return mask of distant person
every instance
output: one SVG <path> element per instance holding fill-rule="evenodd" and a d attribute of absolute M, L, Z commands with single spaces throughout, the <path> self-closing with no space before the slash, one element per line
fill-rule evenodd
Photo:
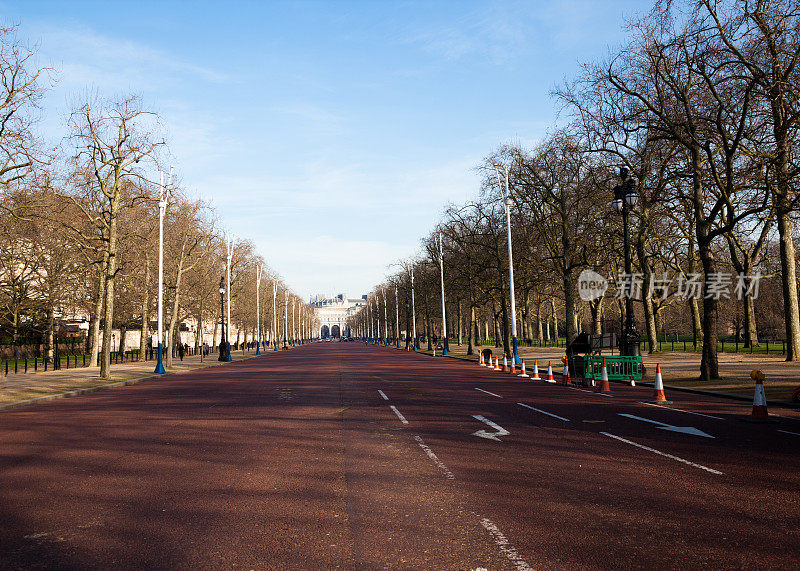
<path fill-rule="evenodd" d="M 178 345 L 178 354 L 181 361 L 183 361 L 184 355 L 184 345 L 180 343 Z"/>

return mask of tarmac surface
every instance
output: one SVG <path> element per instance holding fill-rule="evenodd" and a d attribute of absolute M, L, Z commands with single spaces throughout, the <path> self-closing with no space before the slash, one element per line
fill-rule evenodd
<path fill-rule="evenodd" d="M 690 393 L 668 393 L 672 407 L 650 406 L 651 388 L 614 385 L 611 396 L 486 370 L 473 364 L 355 343 L 316 343 L 280 353 L 0 413 L 0 568 L 234 569 L 471 569 L 754 568 L 797 569 L 800 565 L 800 411 L 780 409 L 778 423 L 756 424 L 739 421 L 750 414 L 749 404 Z"/>

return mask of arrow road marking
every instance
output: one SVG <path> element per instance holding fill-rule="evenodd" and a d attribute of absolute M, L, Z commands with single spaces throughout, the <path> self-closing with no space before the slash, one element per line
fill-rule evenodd
<path fill-rule="evenodd" d="M 511 433 L 488 419 L 481 415 L 473 415 L 474 418 L 485 423 L 495 430 L 497 431 L 494 433 L 487 432 L 486 430 L 482 429 L 471 434 L 482 438 L 491 439 L 500 442 L 499 436 L 509 435 Z"/>
<path fill-rule="evenodd" d="M 475 387 L 477 388 L 474 389 L 485 393 L 498 398 L 503 398 L 502 396 L 485 390 L 480 388 Z"/>
<path fill-rule="evenodd" d="M 518 405 L 529 409 L 555 418 L 564 421 L 569 422 L 570 420 L 566 418 L 550 413 L 528 405 L 523 403 L 517 403 Z"/>
<path fill-rule="evenodd" d="M 658 425 L 657 428 L 670 431 L 709 438 L 714 438 L 714 437 L 700 430 L 693 427 L 682 427 L 670 425 L 669 424 L 629 414 L 621 413 L 617 413 L 621 416 Z"/>

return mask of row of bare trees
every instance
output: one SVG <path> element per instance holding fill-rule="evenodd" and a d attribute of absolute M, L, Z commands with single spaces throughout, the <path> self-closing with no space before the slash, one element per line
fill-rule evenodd
<path fill-rule="evenodd" d="M 19 39 L 16 27 L 0 29 L 0 191 L 3 195 L 0 225 L 0 334 L 8 344 L 34 343 L 44 345 L 51 356 L 56 328 L 83 317 L 88 319 L 87 343 L 92 362 L 100 362 L 101 377 L 109 377 L 112 351 L 125 349 L 128 332 L 139 332 L 139 358 L 143 360 L 153 335 L 157 296 L 159 193 L 158 172 L 168 164 L 168 152 L 159 116 L 134 96 L 113 101 L 95 95 L 71 111 L 62 144 L 49 149 L 35 131 L 49 70 L 30 68 L 34 53 Z M 218 279 L 225 273 L 226 255 L 225 237 L 212 208 L 206 202 L 190 197 L 177 181 L 167 187 L 164 239 L 165 346 L 176 347 L 182 325 L 193 323 L 197 350 L 203 342 L 202 331 L 211 331 L 211 345 L 216 343 L 221 314 Z M 313 313 L 294 295 L 246 239 L 235 241 L 231 262 L 231 320 L 236 331 L 236 343 L 259 341 L 297 339 L 301 329 L 310 333 Z M 260 315 L 256 314 L 256 268 L 263 268 Z M 289 310 L 298 314 L 291 323 L 283 316 Z M 172 351 L 166 351 L 168 367 L 171 363 Z M 112 347 L 116 330 L 119 346 Z"/>
<path fill-rule="evenodd" d="M 800 320 L 794 231 L 798 208 L 798 123 L 800 119 L 800 6 L 792 0 L 659 0 L 648 14 L 630 23 L 628 41 L 604 60 L 584 63 L 578 76 L 552 91 L 566 121 L 533 148 L 507 144 L 490 154 L 476 170 L 482 178 L 481 196 L 468 204 L 448 207 L 436 229 L 423 242 L 424 255 L 405 263 L 405 268 L 375 290 L 397 289 L 408 299 L 410 267 L 414 267 L 417 305 L 429 336 L 438 326 L 434 307 L 439 288 L 436 236 L 442 235 L 451 337 L 466 331 L 470 350 L 492 322 L 498 340 L 509 353 L 509 286 L 502 169 L 509 169 L 517 308 L 524 338 L 541 340 L 557 334 L 560 319 L 568 343 L 581 331 L 620 331 L 623 312 L 621 282 L 600 297 L 586 302 L 578 297 L 578 276 L 586 268 L 615 280 L 623 266 L 621 219 L 610 207 L 621 166 L 637 179 L 636 203 L 631 212 L 631 243 L 636 275 L 625 278 L 634 286 L 638 318 L 652 352 L 666 333 L 690 334 L 696 347 L 702 346 L 701 379 L 718 378 L 717 340 L 721 334 L 743 335 L 744 346 L 757 346 L 759 329 L 768 335 L 780 327 L 787 344 L 787 360 L 800 359 Z"/>

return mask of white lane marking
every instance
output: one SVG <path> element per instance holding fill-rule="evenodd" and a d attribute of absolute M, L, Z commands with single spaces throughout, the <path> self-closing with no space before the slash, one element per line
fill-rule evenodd
<path fill-rule="evenodd" d="M 800 433 L 793 432 L 784 430 L 778 429 L 778 432 L 780 432 L 797 436 L 800 436 Z"/>
<path fill-rule="evenodd" d="M 447 479 L 453 480 L 456 478 L 452 473 L 446 466 L 435 454 L 423 441 L 420 436 L 416 435 L 415 434 L 414 438 L 426 454 L 434 463 L 444 474 Z"/>
<path fill-rule="evenodd" d="M 608 394 L 579 388 L 573 387 L 566 387 L 574 390 L 589 393 L 598 396 L 613 398 L 613 395 Z"/>
<path fill-rule="evenodd" d="M 487 518 L 482 518 L 481 524 L 491 535 L 503 554 L 510 560 L 517 570 L 522 571 L 532 571 L 533 568 L 527 563 L 494 523 Z"/>
<path fill-rule="evenodd" d="M 475 387 L 477 388 L 474 389 L 485 393 L 498 398 L 503 398 L 502 396 L 485 390 L 480 388 Z"/>
<path fill-rule="evenodd" d="M 555 418 L 560 420 L 569 422 L 570 420 L 566 418 L 550 413 L 523 403 L 516 403 L 521 406 L 529 409 Z"/>
<path fill-rule="evenodd" d="M 713 438 L 715 437 L 693 427 L 681 427 L 668 424 L 663 422 L 645 418 L 630 414 L 624 413 L 618 413 L 618 415 L 632 419 L 658 425 L 657 428 L 670 431 L 709 438 Z"/>
<path fill-rule="evenodd" d="M 394 412 L 403 424 L 408 424 L 408 422 L 395 406 L 391 405 L 390 404 L 390 409 Z"/>
<path fill-rule="evenodd" d="M 717 475 L 721 475 L 724 473 L 707 467 L 681 458 L 631 441 L 607 432 L 599 432 L 601 434 L 631 445 L 680 462 L 690 466 L 702 469 Z"/>
<path fill-rule="evenodd" d="M 511 433 L 495 423 L 487 419 L 481 415 L 473 415 L 473 418 L 485 423 L 495 430 L 495 433 L 490 433 L 483 429 L 477 431 L 471 434 L 483 438 L 495 440 L 500 442 L 499 436 L 509 435 Z"/>
<path fill-rule="evenodd" d="M 388 401 L 389 399 L 382 390 L 378 390 L 378 391 L 380 395 L 384 400 Z"/>
<path fill-rule="evenodd" d="M 645 402 L 641 402 L 638 404 L 643 404 L 660 408 L 664 410 L 671 410 L 695 415 L 719 420 L 727 420 L 723 418 L 696 412 L 679 409 L 669 406 L 663 406 L 658 404 Z"/>

